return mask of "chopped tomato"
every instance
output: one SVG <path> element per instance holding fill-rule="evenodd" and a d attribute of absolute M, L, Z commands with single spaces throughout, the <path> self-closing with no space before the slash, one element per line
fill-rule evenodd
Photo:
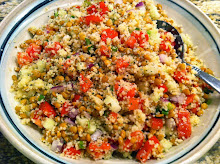
<path fill-rule="evenodd" d="M 150 160 L 150 158 L 152 154 L 152 150 L 157 147 L 155 146 L 158 145 L 160 146 L 159 140 L 154 136 L 153 136 L 147 140 L 144 145 L 138 152 L 136 156 L 137 159 L 143 163 L 145 163 L 149 158 Z"/>
<path fill-rule="evenodd" d="M 23 66 L 29 64 L 33 62 L 33 58 L 28 55 L 27 53 L 23 52 L 18 52 L 17 57 L 17 61 L 19 65 L 19 66 Z"/>
<path fill-rule="evenodd" d="M 101 11 L 100 14 L 101 16 L 105 14 L 108 14 L 106 13 L 110 10 L 108 8 L 103 1 L 101 2 L 99 2 L 100 7 Z"/>
<path fill-rule="evenodd" d="M 126 45 L 131 48 L 133 49 L 135 46 L 135 45 L 137 42 L 136 38 L 134 36 L 130 36 L 126 42 Z"/>
<path fill-rule="evenodd" d="M 106 44 L 107 38 L 108 38 L 112 39 L 118 36 L 118 32 L 109 28 L 110 29 L 106 29 L 102 31 L 101 40 L 105 42 Z"/>
<path fill-rule="evenodd" d="M 196 114 L 198 110 L 198 109 L 200 106 L 200 105 L 197 101 L 195 104 L 195 107 L 191 109 L 188 110 L 192 111 L 192 113 Z"/>
<path fill-rule="evenodd" d="M 141 48 L 142 46 L 142 49 L 144 45 L 142 44 L 146 43 L 149 39 L 149 38 L 148 34 L 143 35 L 145 34 L 141 31 L 133 31 L 131 34 L 131 36 L 135 37 Z"/>
<path fill-rule="evenodd" d="M 133 98 L 135 97 L 129 99 L 129 110 L 134 110 L 139 109 L 139 100 L 140 102 L 139 98 Z"/>
<path fill-rule="evenodd" d="M 27 49 L 26 48 L 26 53 L 27 53 L 32 57 L 33 57 L 34 60 L 39 58 L 38 54 L 40 54 L 42 49 L 42 47 L 41 46 L 34 43 L 31 43 Z"/>
<path fill-rule="evenodd" d="M 130 85 L 130 88 L 132 89 L 128 90 L 123 87 L 120 87 L 120 83 L 118 82 L 119 83 L 115 83 L 115 90 L 119 101 L 121 101 L 125 99 L 125 97 L 128 98 L 133 98 L 135 95 L 137 90 L 136 89 L 134 85 L 130 83 L 127 85 Z"/>
<path fill-rule="evenodd" d="M 140 107 L 140 108 L 142 111 L 143 113 L 144 111 L 144 104 L 145 100 L 144 99 L 140 99 L 139 103 Z"/>
<path fill-rule="evenodd" d="M 140 149 L 143 143 L 144 137 L 143 132 L 141 131 L 135 131 L 131 133 L 131 139 L 134 138 L 135 142 L 136 143 L 131 143 L 131 140 L 127 139 L 124 143 L 123 148 L 123 150 L 128 151 L 136 151 Z"/>
<path fill-rule="evenodd" d="M 76 8 L 80 9 L 80 6 L 76 6 Z"/>
<path fill-rule="evenodd" d="M 71 65 L 71 60 L 69 59 L 67 60 L 66 61 L 63 65 L 63 69 L 66 71 Z"/>
<path fill-rule="evenodd" d="M 182 71 L 177 71 L 174 73 L 174 77 L 173 77 L 177 82 L 182 83 L 187 80 L 189 79 L 186 77 L 186 70 L 180 70 Z"/>
<path fill-rule="evenodd" d="M 69 147 L 71 148 L 64 149 L 63 153 L 64 153 L 65 156 L 69 156 L 70 157 L 78 155 L 82 154 L 81 153 L 81 151 L 79 150 L 77 150 L 73 147 Z"/>
<path fill-rule="evenodd" d="M 93 15 L 89 15 L 84 17 L 86 25 L 89 25 L 91 23 L 95 24 L 99 24 L 102 20 L 103 19 L 99 16 Z"/>
<path fill-rule="evenodd" d="M 114 112 L 111 112 L 108 117 L 109 119 L 110 120 L 112 121 L 110 122 L 116 122 L 117 120 L 117 116 L 118 114 Z"/>
<path fill-rule="evenodd" d="M 117 73 L 118 73 L 129 66 L 129 62 L 124 60 L 125 59 L 120 58 L 122 59 L 117 59 L 116 64 L 116 69 Z"/>
<path fill-rule="evenodd" d="M 160 45 L 160 49 L 167 52 L 170 52 L 171 49 L 170 48 L 171 42 L 169 41 L 163 41 L 165 40 L 161 41 Z"/>
<path fill-rule="evenodd" d="M 68 113 L 68 110 L 67 110 L 69 106 L 70 105 L 66 102 L 65 102 L 62 107 L 61 112 L 61 117 L 62 117 Z"/>
<path fill-rule="evenodd" d="M 42 102 L 39 107 L 40 110 L 42 110 L 44 115 L 48 117 L 55 117 L 56 115 L 56 113 L 53 107 L 54 106 L 51 106 L 48 102 L 44 101 L 46 102 Z"/>
<path fill-rule="evenodd" d="M 195 95 L 196 94 L 190 94 L 192 95 L 188 95 L 186 101 L 185 105 L 187 106 L 191 103 L 193 102 Z"/>
<path fill-rule="evenodd" d="M 110 53 L 111 53 L 107 46 L 103 45 L 101 45 L 100 50 L 102 56 L 110 57 Z"/>
<path fill-rule="evenodd" d="M 109 11 L 107 6 L 106 6 L 104 2 L 99 2 L 100 12 L 99 13 L 101 16 L 105 14 Z M 93 14 L 98 13 L 97 7 L 94 5 L 90 6 L 87 10 L 88 15 L 89 14 Z"/>
<path fill-rule="evenodd" d="M 80 74 L 80 87 L 82 88 L 80 88 L 84 93 L 88 91 L 92 85 L 93 84 L 91 80 L 85 77 L 84 75 Z"/>
<path fill-rule="evenodd" d="M 164 88 L 164 91 L 162 92 L 166 93 L 168 90 L 167 86 L 164 84 L 162 84 L 157 88 L 161 89 L 159 88 Z"/>
<path fill-rule="evenodd" d="M 76 94 L 73 99 L 72 101 L 75 102 L 79 100 L 80 99 L 80 95 Z"/>
<path fill-rule="evenodd" d="M 55 42 L 51 45 L 46 45 L 45 50 L 45 52 L 52 56 L 56 55 L 58 51 L 59 50 L 62 48 L 61 44 L 59 42 Z"/>
<path fill-rule="evenodd" d="M 162 119 L 153 117 L 151 120 L 151 128 L 155 130 L 158 130 L 162 128 L 163 126 L 163 120 Z"/>
<path fill-rule="evenodd" d="M 90 14 L 97 13 L 98 11 L 97 12 L 97 7 L 94 5 L 90 6 L 87 10 L 87 13 Z"/>
<path fill-rule="evenodd" d="M 180 110 L 178 113 L 178 122 L 177 126 L 178 138 L 185 139 L 189 138 L 191 135 L 192 130 L 191 129 L 190 116 L 190 112 L 187 110 Z"/>
<path fill-rule="evenodd" d="M 30 116 L 33 123 L 37 125 L 38 127 L 42 128 L 43 127 L 42 124 L 42 112 L 38 109 L 34 109 L 36 110 L 32 111 Z"/>
<path fill-rule="evenodd" d="M 88 145 L 89 149 L 88 153 L 95 159 L 99 159 L 103 157 L 111 148 L 110 144 L 106 142 L 103 142 L 100 146 L 99 144 L 94 142 L 90 142 L 89 147 Z"/>

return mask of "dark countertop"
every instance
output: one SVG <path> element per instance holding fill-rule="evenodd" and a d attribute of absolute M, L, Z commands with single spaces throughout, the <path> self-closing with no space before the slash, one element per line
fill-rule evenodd
<path fill-rule="evenodd" d="M 14 164 L 12 163 L 21 164 L 33 164 L 33 162 L 27 158 L 9 143 L 1 133 L 0 134 L 0 164 Z M 220 1 L 218 0 L 190 0 L 195 4 L 211 18 L 220 29 Z M 196 162 L 198 164 L 209 164 L 211 163 L 216 164 L 220 163 L 220 139 L 205 155 Z M 24 0 L 0 0 L 0 21 L 15 7 Z"/>

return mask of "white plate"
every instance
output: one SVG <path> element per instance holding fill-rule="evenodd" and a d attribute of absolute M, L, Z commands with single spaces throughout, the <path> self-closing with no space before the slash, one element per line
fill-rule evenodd
<path fill-rule="evenodd" d="M 32 128 L 21 124 L 21 123 L 14 111 L 16 104 L 13 98 L 13 94 L 9 92 L 12 82 L 11 77 L 14 73 L 13 69 L 16 64 L 16 53 L 19 49 L 13 48 L 17 45 L 30 37 L 27 30 L 31 25 L 39 26 L 47 22 L 48 16 L 58 7 L 80 4 L 80 1 L 66 0 L 59 0 L 55 1 L 47 0 L 26 0 L 8 15 L 2 22 L 0 28 L 0 34 L 1 38 L 0 43 L 1 49 L 0 54 L 1 58 L 0 81 L 0 127 L 2 132 L 9 141 L 21 152 L 29 158 L 37 163 L 92 163 L 95 161 L 85 160 L 73 160 L 62 157 L 54 153 L 40 141 L 40 136 L 39 132 Z M 166 0 L 157 0 L 157 2 L 161 3 L 170 17 L 174 19 L 176 23 L 182 25 L 185 33 L 189 34 L 193 40 L 194 44 L 198 46 L 197 54 L 202 58 L 207 66 L 214 70 L 216 75 L 220 78 L 220 35 L 217 29 L 207 16 L 206 16 L 191 3 L 185 0 Z M 178 146 L 174 147 L 167 153 L 165 158 L 160 160 L 150 160 L 146 163 L 191 163 L 200 157 L 213 146 L 215 142 L 219 139 L 220 133 L 219 107 L 220 103 L 218 95 L 213 95 L 213 102 L 201 118 L 201 124 L 197 127 L 194 130 L 191 137 Z M 133 163 L 136 161 L 128 160 L 111 159 L 113 160 L 99 161 L 95 163 Z"/>

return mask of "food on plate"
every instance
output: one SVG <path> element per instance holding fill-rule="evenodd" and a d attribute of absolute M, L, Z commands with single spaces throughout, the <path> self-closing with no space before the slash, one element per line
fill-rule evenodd
<path fill-rule="evenodd" d="M 214 74 L 211 70 L 205 67 L 202 61 L 196 57 L 194 47 L 188 35 L 183 33 L 181 26 L 176 25 L 172 19 L 167 17 L 160 4 L 155 4 L 152 0 L 138 1 L 127 0 L 119 1 L 86 1 L 80 6 L 73 6 L 66 9 L 58 8 L 43 27 L 32 27 L 28 29 L 33 37 L 19 45 L 21 49 L 17 54 L 17 66 L 14 70 L 18 73 L 12 76 L 13 82 L 12 89 L 19 104 L 15 107 L 15 111 L 22 120 L 22 123 L 38 127 L 42 134 L 42 141 L 49 146 L 51 150 L 67 157 L 77 159 L 87 157 L 97 160 L 115 157 L 133 158 L 141 162 L 145 162 L 152 158 L 163 158 L 165 153 L 172 147 L 191 137 L 193 126 L 199 125 L 199 118 L 212 102 L 208 94 L 214 91 L 205 83 L 197 77 L 191 67 L 181 62 L 175 51 L 175 37 L 170 33 L 156 27 L 156 20 L 162 20 L 168 22 L 178 29 L 185 43 L 185 61 L 198 67 L 210 74 Z"/>

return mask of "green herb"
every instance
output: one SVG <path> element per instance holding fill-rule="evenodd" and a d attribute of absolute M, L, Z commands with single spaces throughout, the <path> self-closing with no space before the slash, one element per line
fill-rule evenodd
<path fill-rule="evenodd" d="M 75 16 L 70 16 L 73 18 L 75 18 Z"/>
<path fill-rule="evenodd" d="M 91 42 L 87 37 L 86 39 L 85 37 L 86 45 L 90 45 L 91 43 Z"/>
<path fill-rule="evenodd" d="M 67 58 L 70 58 L 70 56 L 67 56 Z"/>
<path fill-rule="evenodd" d="M 90 127 L 90 121 L 88 121 L 88 130 Z"/>
<path fill-rule="evenodd" d="M 169 114 L 169 111 L 167 111 L 164 109 L 162 109 L 162 114 L 167 115 Z"/>
<path fill-rule="evenodd" d="M 112 51 L 117 52 L 118 48 L 119 47 L 113 46 L 111 47 Z"/>
<path fill-rule="evenodd" d="M 172 110 L 173 108 L 173 107 L 172 103 L 169 102 L 167 106 L 168 110 Z"/>
<path fill-rule="evenodd" d="M 113 93 L 113 86 L 111 86 L 110 89 Z"/>
<path fill-rule="evenodd" d="M 104 116 L 108 117 L 110 113 L 110 112 L 111 111 L 107 110 L 105 111 L 104 112 Z"/>
<path fill-rule="evenodd" d="M 58 12 L 55 12 L 54 15 L 56 17 L 59 15 Z"/>
<path fill-rule="evenodd" d="M 85 143 L 85 141 L 79 141 L 78 145 L 80 149 L 85 149 L 86 148 Z"/>
<path fill-rule="evenodd" d="M 88 0 L 85 0 L 84 3 L 85 6 L 88 6 L 92 3 Z"/>
<path fill-rule="evenodd" d="M 149 30 L 148 29 L 147 33 L 150 37 L 151 34 L 151 31 Z"/>
<path fill-rule="evenodd" d="M 40 101 L 44 99 L 46 97 L 44 95 L 40 95 L 38 101 Z"/>
<path fill-rule="evenodd" d="M 135 28 L 135 30 L 140 31 L 140 28 Z"/>
<path fill-rule="evenodd" d="M 210 94 L 208 93 L 213 93 L 213 91 L 212 90 L 207 88 L 206 86 L 203 91 L 205 92 L 203 93 Z"/>
<path fill-rule="evenodd" d="M 209 105 L 212 103 L 212 99 L 208 99 L 204 102 Z"/>
<path fill-rule="evenodd" d="M 159 112 L 160 114 L 160 106 L 157 106 L 156 109 L 156 113 L 158 113 Z"/>
<path fill-rule="evenodd" d="M 91 50 L 95 47 L 93 45 L 89 47 L 87 48 L 89 49 L 87 49 L 89 53 L 91 53 L 90 50 Z"/>

